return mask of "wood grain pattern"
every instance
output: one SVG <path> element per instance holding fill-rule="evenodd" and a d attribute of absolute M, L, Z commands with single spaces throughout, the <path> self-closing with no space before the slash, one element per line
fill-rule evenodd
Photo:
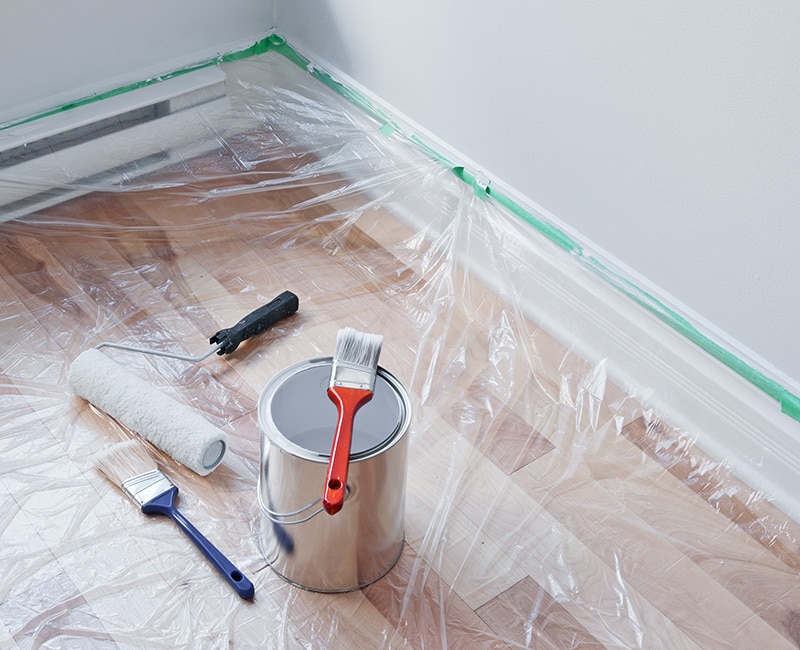
<path fill-rule="evenodd" d="M 496 294 L 342 177 L 327 172 L 305 184 L 291 176 L 312 158 L 287 151 L 243 172 L 233 159 L 214 157 L 193 163 L 205 173 L 187 182 L 149 186 L 136 191 L 91 194 L 31 218 L 0 225 L 0 384 L 2 469 L 0 627 L 3 647 L 92 642 L 99 646 L 199 647 L 632 648 L 800 648 L 800 527 L 661 422 L 647 421 L 637 401 L 605 380 L 604 369 L 581 360 Z M 330 353 L 329 344 L 345 324 L 385 333 L 381 363 L 403 379 L 414 395 L 415 419 L 410 441 L 405 552 L 388 576 L 356 593 L 332 596 L 307 592 L 285 583 L 270 571 L 258 550 L 258 507 L 255 488 L 260 462 L 256 403 L 260 390 L 275 372 L 296 361 Z M 223 466 L 203 480 L 157 452 L 158 460 L 181 487 L 183 503 L 196 525 L 231 555 L 256 582 L 256 602 L 239 604 L 166 523 L 147 520 L 93 472 L 87 458 L 110 441 L 130 434 L 70 394 L 64 383 L 69 360 L 103 339 L 198 354 L 209 336 L 288 287 L 300 295 L 300 312 L 228 357 L 194 365 L 114 352 L 129 368 L 195 408 L 231 435 L 231 450 Z"/>
<path fill-rule="evenodd" d="M 593 650 L 602 649 L 603 645 L 583 628 L 548 592 L 529 577 L 525 578 L 478 609 L 478 613 L 483 619 L 488 621 L 495 631 L 522 645 L 547 648 L 561 648 L 566 647 Z"/>

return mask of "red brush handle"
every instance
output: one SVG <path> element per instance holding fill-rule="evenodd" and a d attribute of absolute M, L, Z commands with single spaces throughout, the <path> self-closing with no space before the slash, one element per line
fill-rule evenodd
<path fill-rule="evenodd" d="M 338 419 L 325 481 L 325 486 L 323 494 L 323 505 L 326 511 L 332 515 L 341 510 L 345 496 L 354 418 L 358 409 L 372 398 L 372 391 L 362 389 L 334 386 L 328 389 L 327 394 L 337 407 L 338 413 Z"/>

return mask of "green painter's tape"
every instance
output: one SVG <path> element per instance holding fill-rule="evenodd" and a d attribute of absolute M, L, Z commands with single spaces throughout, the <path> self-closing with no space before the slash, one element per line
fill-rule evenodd
<path fill-rule="evenodd" d="M 440 163 L 445 167 L 455 170 L 456 168 L 453 163 L 443 156 L 437 151 L 429 146 L 426 142 L 421 139 L 414 133 L 410 138 L 410 139 L 416 146 L 433 160 Z"/>
<path fill-rule="evenodd" d="M 580 245 L 567 235 L 557 228 L 543 220 L 528 212 L 516 203 L 501 193 L 489 187 L 488 194 L 500 204 L 517 216 L 525 221 L 543 234 L 554 243 L 564 250 L 579 257 L 583 257 L 583 250 Z"/>
<path fill-rule="evenodd" d="M 73 109 L 100 101 L 135 90 L 146 87 L 167 79 L 176 77 L 201 68 L 206 66 L 193 66 L 193 67 L 174 72 L 167 75 L 138 82 L 124 86 L 108 91 L 85 97 L 46 111 L 0 126 L 0 131 L 35 121 L 39 119 L 66 112 Z"/>
<path fill-rule="evenodd" d="M 394 134 L 397 129 L 397 127 L 395 124 L 386 122 L 379 129 L 380 133 L 386 137 L 389 137 Z"/>
<path fill-rule="evenodd" d="M 336 80 L 327 72 L 313 65 L 310 61 L 295 50 L 281 36 L 273 35 L 271 39 L 272 45 L 271 49 L 277 52 L 296 65 L 304 69 L 313 77 L 357 107 L 365 113 L 383 124 L 382 130 L 389 126 L 395 131 L 398 127 L 393 117 L 382 110 L 361 93 Z"/>
<path fill-rule="evenodd" d="M 480 183 L 476 176 L 472 174 L 462 166 L 455 166 L 451 168 L 457 178 L 471 186 L 475 195 L 482 200 L 486 200 L 488 197 L 488 185 Z"/>
<path fill-rule="evenodd" d="M 263 54 L 268 52 L 275 48 L 280 43 L 286 43 L 283 39 L 275 35 L 271 35 L 258 41 L 249 47 L 242 50 L 222 55 L 222 56 L 206 62 L 207 66 L 220 63 L 224 63 L 236 61 Z"/>
<path fill-rule="evenodd" d="M 153 85 L 160 82 L 202 69 L 228 62 L 235 61 L 268 52 L 279 44 L 286 44 L 282 38 L 271 35 L 240 51 L 230 53 L 200 62 L 171 72 L 160 76 L 122 86 L 111 90 L 85 97 L 4 125 L 0 125 L 0 131 L 28 123 L 57 114 L 66 112 L 75 108 L 97 102 L 135 90 Z"/>
<path fill-rule="evenodd" d="M 780 401 L 782 412 L 800 422 L 800 398 L 789 392 L 784 390 L 781 394 Z"/>
<path fill-rule="evenodd" d="M 458 178 L 472 187 L 476 195 L 485 200 L 491 198 L 537 230 L 559 247 L 574 256 L 595 273 L 641 306 L 779 403 L 782 412 L 795 420 L 800 422 L 800 398 L 746 363 L 702 333 L 686 319 L 626 279 L 620 276 L 593 257 L 585 255 L 582 246 L 558 228 L 526 210 L 510 198 L 488 185 L 482 184 L 462 166 L 454 164 L 413 133 L 408 139 L 433 160 L 450 169 Z M 388 137 L 400 128 L 394 119 L 359 92 L 334 79 L 330 74 L 314 66 L 279 35 L 273 34 L 242 50 L 222 55 L 164 75 L 84 98 L 12 123 L 0 126 L 0 131 L 5 129 L 154 84 L 164 80 L 207 67 L 240 60 L 274 51 L 296 65 L 303 68 L 312 76 L 380 123 L 379 131 Z"/>

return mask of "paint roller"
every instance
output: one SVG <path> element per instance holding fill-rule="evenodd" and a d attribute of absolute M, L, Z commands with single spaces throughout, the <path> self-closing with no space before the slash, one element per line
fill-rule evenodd
<path fill-rule="evenodd" d="M 289 291 L 285 291 L 270 302 L 247 315 L 231 328 L 221 330 L 210 338 L 211 349 L 199 356 L 191 356 L 109 342 L 104 342 L 84 351 L 75 358 L 69 369 L 68 382 L 74 392 L 153 444 L 177 461 L 202 476 L 207 475 L 220 464 L 227 448 L 227 435 L 193 410 L 175 400 L 132 373 L 99 350 L 104 347 L 195 362 L 201 361 L 213 354 L 226 355 L 236 350 L 241 342 L 258 334 L 297 311 L 299 304 L 297 296 Z"/>

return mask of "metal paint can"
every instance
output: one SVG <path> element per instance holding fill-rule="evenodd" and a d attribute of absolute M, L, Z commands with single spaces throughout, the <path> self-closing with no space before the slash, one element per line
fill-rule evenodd
<path fill-rule="evenodd" d="M 261 513 L 259 539 L 262 553 L 272 570 L 292 584 L 314 591 L 335 593 L 360 589 L 387 574 L 398 560 L 404 543 L 404 517 L 408 430 L 411 418 L 411 400 L 401 381 L 379 365 L 373 398 L 357 412 L 354 423 L 346 499 L 340 512 L 329 516 L 323 509 L 321 501 L 337 417 L 336 408 L 327 396 L 333 358 L 325 357 L 297 363 L 278 373 L 265 387 L 259 399 L 258 410 L 261 444 L 261 461 L 258 490 Z"/>

